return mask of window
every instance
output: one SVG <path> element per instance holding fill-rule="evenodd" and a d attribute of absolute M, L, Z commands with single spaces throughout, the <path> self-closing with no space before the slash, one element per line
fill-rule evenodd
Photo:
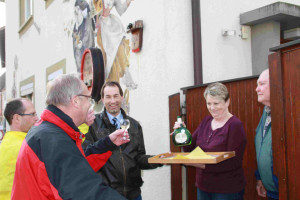
<path fill-rule="evenodd" d="M 60 61 L 51 66 L 46 69 L 46 84 L 50 81 L 57 77 L 57 76 L 61 74 L 65 74 L 66 72 L 66 59 L 64 59 Z"/>
<path fill-rule="evenodd" d="M 20 28 L 19 33 L 21 34 L 25 32 L 30 26 L 33 22 L 33 0 L 19 0 L 20 4 Z"/>
<path fill-rule="evenodd" d="M 34 87 L 35 80 L 34 76 L 32 76 L 20 82 L 20 96 L 24 98 L 28 98 L 29 99 L 34 103 L 34 89 L 35 85 Z"/>

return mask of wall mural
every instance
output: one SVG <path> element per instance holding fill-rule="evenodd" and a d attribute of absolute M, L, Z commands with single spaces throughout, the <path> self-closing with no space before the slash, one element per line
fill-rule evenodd
<path fill-rule="evenodd" d="M 16 75 L 18 68 L 18 58 L 15 54 L 14 62 L 14 66 L 13 77 L 13 85 L 11 90 L 12 98 L 16 98 L 17 96 L 16 80 Z"/>
<path fill-rule="evenodd" d="M 82 54 L 86 48 L 95 47 L 101 49 L 104 58 L 105 68 L 105 80 L 107 81 L 111 80 L 119 82 L 122 86 L 124 91 L 124 97 L 123 108 L 129 113 L 129 91 L 137 88 L 137 84 L 134 82 L 129 70 L 130 63 L 129 62 L 130 50 L 129 41 L 125 37 L 125 29 L 119 17 L 110 12 L 114 8 L 120 16 L 125 12 L 131 3 L 132 0 L 93 0 L 89 1 L 83 0 L 76 0 L 74 10 L 75 15 L 73 33 L 72 32 L 74 57 L 76 61 L 77 71 L 80 72 Z"/>

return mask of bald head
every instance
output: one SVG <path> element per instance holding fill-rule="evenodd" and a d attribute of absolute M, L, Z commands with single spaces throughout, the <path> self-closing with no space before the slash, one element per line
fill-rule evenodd
<path fill-rule="evenodd" d="M 259 78 L 264 77 L 262 78 L 269 79 L 269 69 L 266 69 L 261 73 Z"/>
<path fill-rule="evenodd" d="M 260 75 L 258 80 L 257 81 L 257 86 L 256 90 L 258 97 L 258 102 L 262 103 L 263 104 L 270 107 L 270 90 L 269 73 L 269 69 L 265 69 Z"/>

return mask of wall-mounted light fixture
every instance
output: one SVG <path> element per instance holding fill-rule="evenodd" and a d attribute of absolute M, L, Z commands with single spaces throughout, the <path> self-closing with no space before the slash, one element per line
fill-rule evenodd
<path fill-rule="evenodd" d="M 250 26 L 242 25 L 240 30 L 239 31 L 227 29 L 222 29 L 222 36 L 226 37 L 229 36 L 239 36 L 243 39 L 248 39 L 250 37 L 251 33 L 251 28 Z"/>
<path fill-rule="evenodd" d="M 236 30 L 222 29 L 222 36 L 236 36 Z"/>

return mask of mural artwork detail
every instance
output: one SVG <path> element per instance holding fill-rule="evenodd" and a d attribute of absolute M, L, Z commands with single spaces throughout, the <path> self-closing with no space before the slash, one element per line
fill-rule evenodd
<path fill-rule="evenodd" d="M 123 107 L 128 113 L 129 109 L 129 90 L 137 89 L 137 84 L 135 84 L 129 71 L 129 62 L 130 50 L 129 41 L 125 37 L 125 31 L 124 26 L 118 16 L 111 13 L 111 9 L 115 8 L 117 12 L 120 16 L 127 10 L 132 0 L 91 0 L 90 2 L 83 0 L 76 0 L 74 10 L 75 16 L 75 20 L 72 37 L 73 37 L 73 50 L 78 72 L 80 72 L 81 61 L 83 53 L 86 48 L 94 47 L 98 48 L 102 51 L 105 68 L 105 81 L 116 81 L 125 86 Z"/>

